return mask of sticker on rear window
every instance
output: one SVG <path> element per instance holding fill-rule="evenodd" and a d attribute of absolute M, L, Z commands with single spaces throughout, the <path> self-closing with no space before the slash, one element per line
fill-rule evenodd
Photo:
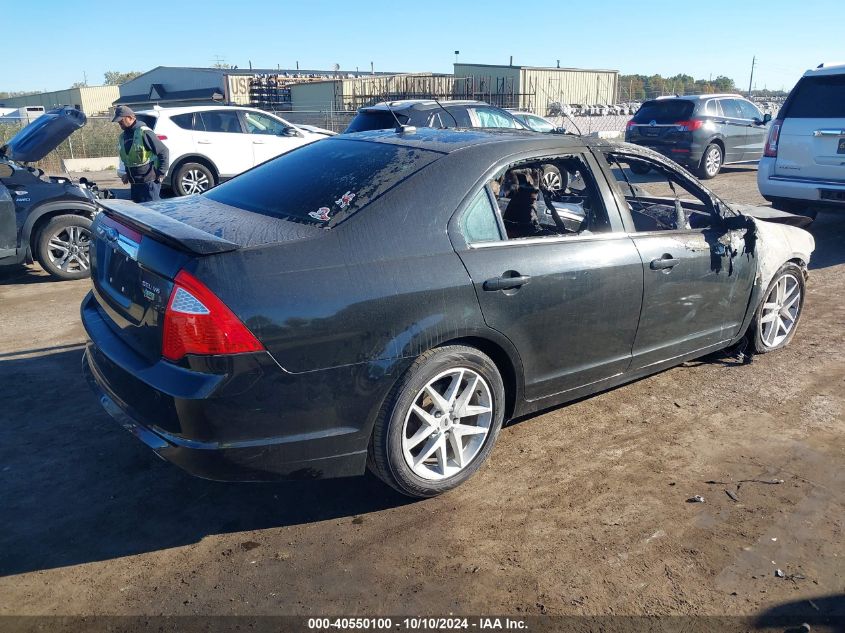
<path fill-rule="evenodd" d="M 344 194 L 337 200 L 335 202 L 340 208 L 342 210 L 347 208 L 355 197 L 355 194 L 350 191 L 348 191 Z"/>
<path fill-rule="evenodd" d="M 322 207 L 315 211 L 311 211 L 308 215 L 316 220 L 323 222 L 326 222 L 330 220 L 329 214 L 330 210 L 328 207 Z"/>

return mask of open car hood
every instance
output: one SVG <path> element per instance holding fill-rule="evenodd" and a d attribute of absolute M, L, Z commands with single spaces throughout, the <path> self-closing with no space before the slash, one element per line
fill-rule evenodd
<path fill-rule="evenodd" d="M 84 126 L 87 120 L 86 114 L 70 106 L 66 106 L 45 112 L 24 128 L 8 141 L 0 150 L 0 154 L 16 162 L 34 162 L 42 159 L 78 129 Z"/>

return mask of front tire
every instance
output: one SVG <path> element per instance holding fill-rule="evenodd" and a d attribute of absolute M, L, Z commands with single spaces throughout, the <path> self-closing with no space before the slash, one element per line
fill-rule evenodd
<path fill-rule="evenodd" d="M 91 228 L 92 220 L 85 216 L 68 214 L 53 217 L 40 232 L 37 243 L 36 256 L 42 268 L 55 278 L 66 280 L 82 279 L 90 275 L 90 258 Z"/>
<path fill-rule="evenodd" d="M 753 325 L 753 345 L 756 353 L 766 353 L 783 348 L 792 340 L 802 313 L 805 293 L 804 274 L 800 267 L 793 263 L 786 263 L 780 268 L 771 281 L 755 314 Z"/>
<path fill-rule="evenodd" d="M 721 147 L 715 143 L 711 143 L 706 147 L 697 171 L 698 177 L 703 180 L 714 178 L 720 171 L 723 165 L 724 156 Z"/>
<path fill-rule="evenodd" d="M 457 487 L 474 474 L 489 457 L 503 422 L 505 402 L 504 388 L 500 374 L 491 359 L 474 348 L 454 345 L 429 350 L 419 357 L 392 390 L 375 424 L 369 450 L 369 468 L 383 481 L 405 495 L 418 498 L 432 497 Z"/>
<path fill-rule="evenodd" d="M 214 175 L 211 170 L 204 164 L 193 162 L 188 162 L 181 165 L 173 176 L 172 185 L 172 189 L 177 196 L 182 196 L 202 193 L 215 186 L 216 182 Z"/>

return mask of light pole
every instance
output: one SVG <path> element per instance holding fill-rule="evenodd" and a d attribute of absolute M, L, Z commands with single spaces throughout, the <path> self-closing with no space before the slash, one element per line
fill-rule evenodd
<path fill-rule="evenodd" d="M 459 49 L 454 51 L 455 57 L 455 64 L 459 63 L 458 62 L 458 57 L 460 53 Z"/>

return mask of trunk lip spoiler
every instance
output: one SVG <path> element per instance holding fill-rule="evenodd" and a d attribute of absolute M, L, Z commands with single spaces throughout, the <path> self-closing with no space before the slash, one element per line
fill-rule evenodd
<path fill-rule="evenodd" d="M 133 202 L 122 200 L 111 199 L 99 201 L 100 206 L 106 217 L 110 217 L 145 235 L 148 235 L 156 240 L 184 251 L 199 255 L 209 255 L 238 250 L 241 246 L 178 220 L 165 214 Z"/>

